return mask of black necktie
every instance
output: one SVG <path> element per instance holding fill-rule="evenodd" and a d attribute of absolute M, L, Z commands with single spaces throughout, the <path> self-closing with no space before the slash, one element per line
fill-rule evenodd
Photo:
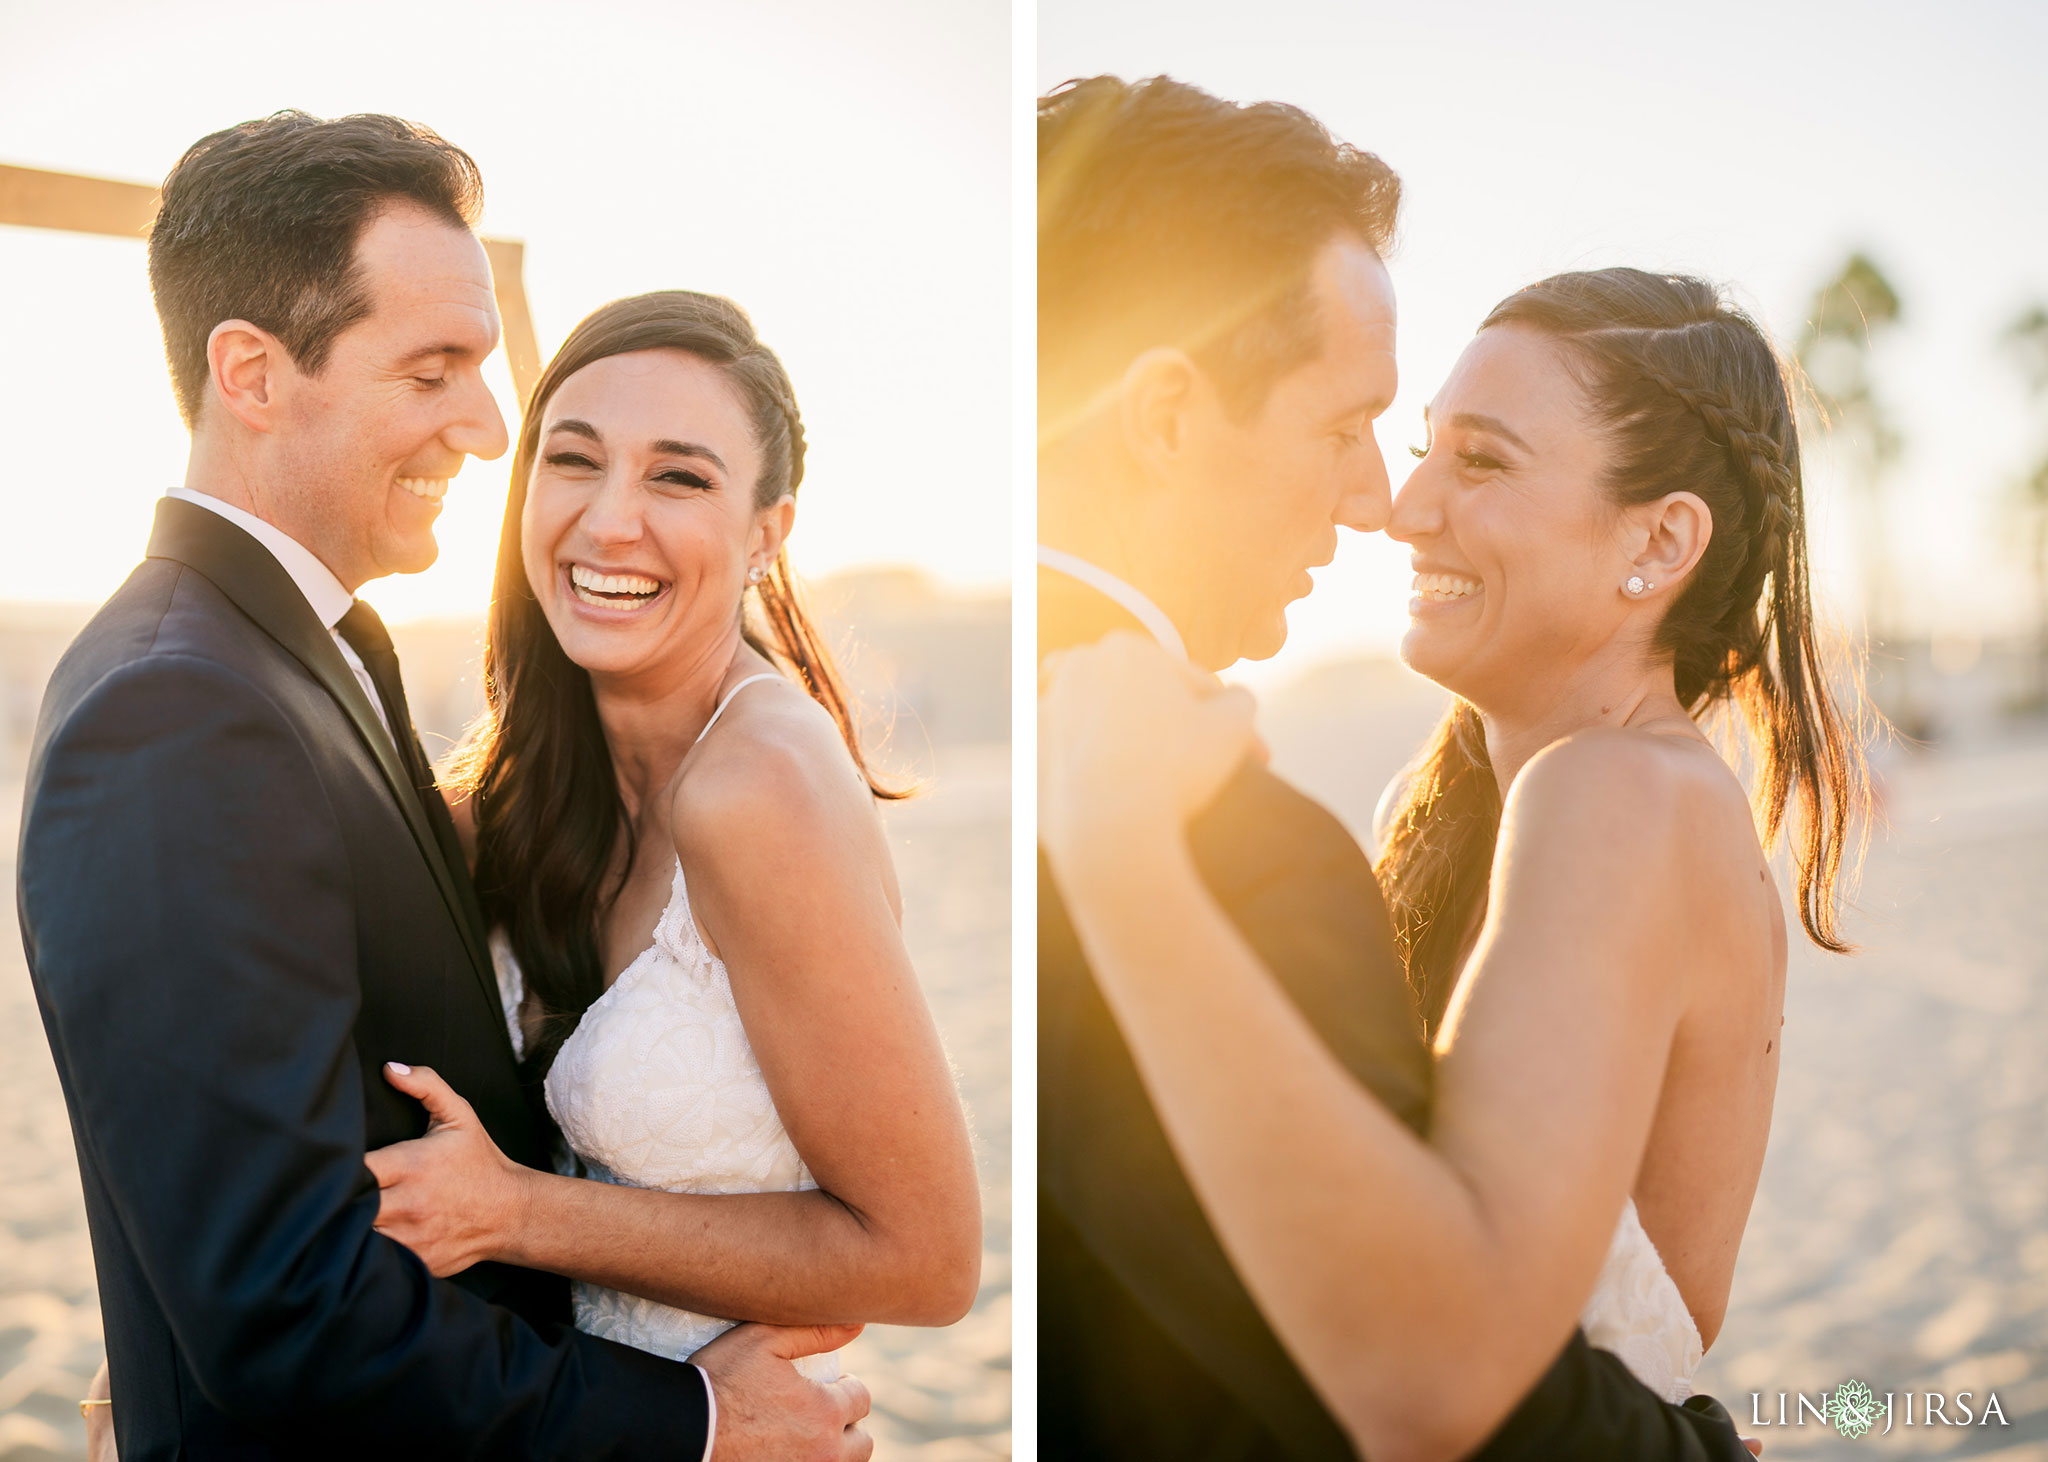
<path fill-rule="evenodd" d="M 379 693 L 400 759 L 423 807 L 445 863 L 456 876 L 455 880 L 472 933 L 480 949 L 484 947 L 484 921 L 471 883 L 465 875 L 467 862 L 445 801 L 411 721 L 395 649 L 387 628 L 370 604 L 357 599 L 335 628 L 361 659 Z"/>
<path fill-rule="evenodd" d="M 379 695 L 396 749 L 416 792 L 423 797 L 436 786 L 430 767 L 412 725 L 395 648 L 386 626 L 370 604 L 357 598 L 335 627 L 343 639 L 359 655 Z"/>

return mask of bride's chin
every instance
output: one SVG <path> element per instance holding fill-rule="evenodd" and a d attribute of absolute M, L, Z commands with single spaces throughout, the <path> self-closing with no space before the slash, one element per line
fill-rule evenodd
<path fill-rule="evenodd" d="M 1405 666 L 1419 674 L 1433 677 L 1431 667 L 1440 663 L 1444 658 L 1439 638 L 1431 633 L 1427 627 L 1411 622 L 1399 644 L 1398 657 Z"/>
<path fill-rule="evenodd" d="M 635 646 L 625 643 L 623 636 L 610 635 L 585 625 L 576 624 L 556 628 L 556 638 L 566 657 L 580 669 L 595 677 L 619 673 L 628 669 L 637 657 Z"/>
<path fill-rule="evenodd" d="M 1458 671 L 1465 658 L 1423 627 L 1412 626 L 1401 641 L 1398 651 L 1398 659 L 1408 669 L 1454 694 L 1461 695 Z"/>

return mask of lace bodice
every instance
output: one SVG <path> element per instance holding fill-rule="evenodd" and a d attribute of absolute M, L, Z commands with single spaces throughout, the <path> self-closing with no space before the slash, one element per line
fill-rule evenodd
<path fill-rule="evenodd" d="M 1691 1377 L 1703 1358 L 1703 1344 L 1691 1314 L 1640 1219 L 1633 1197 L 1625 1205 L 1604 1265 L 1581 1315 L 1581 1325 L 1590 1343 L 1617 1355 L 1640 1381 L 1668 1401 L 1681 1402 L 1692 1393 Z"/>
<path fill-rule="evenodd" d="M 712 1194 L 806 1190 L 818 1187 L 782 1125 L 736 1006 L 726 968 L 706 947 L 691 914 L 685 875 L 679 862 L 668 903 L 657 922 L 652 943 L 591 1006 L 561 1048 L 544 1084 L 547 1103 L 584 1175 L 604 1181 L 676 1192 Z M 577 1328 L 656 1354 L 683 1360 L 734 1322 L 688 1312 L 581 1281 L 572 1284 Z M 524 981 L 503 935 L 493 935 L 492 952 L 516 1047 L 520 1042 L 516 1016 Z M 798 1361 L 799 1369 L 821 1381 L 838 1375 L 836 1354 Z"/>

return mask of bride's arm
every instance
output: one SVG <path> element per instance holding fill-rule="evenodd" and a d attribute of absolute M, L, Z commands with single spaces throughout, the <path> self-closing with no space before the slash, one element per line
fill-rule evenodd
<path fill-rule="evenodd" d="M 457 1152 L 442 1130 L 371 1156 L 385 1190 L 378 1226 L 414 1247 L 439 1273 L 490 1257 L 546 1270 L 708 1314 L 778 1323 L 873 1322 L 946 1325 L 967 1312 L 977 1289 L 981 1251 L 979 1193 L 960 1100 L 897 924 L 886 845 L 867 796 L 840 749 L 799 724 L 724 743 L 719 763 L 692 770 L 674 822 L 697 922 L 726 962 L 742 1020 L 784 1126 L 819 1185 L 818 1191 L 710 1196 L 669 1193 L 536 1173 L 483 1150 L 470 1132 Z M 393 1082 L 474 1124 L 436 1079 L 414 1072 Z"/>
<path fill-rule="evenodd" d="M 1297 1360 L 1365 1452 L 1381 1458 L 1458 1456 L 1486 1438 L 1556 1356 L 1593 1284 L 1645 1141 L 1684 992 L 1662 942 L 1682 814 L 1665 779 L 1622 738 L 1564 744 L 1530 763 L 1508 801 L 1487 924 L 1448 1028 L 1431 1139 L 1422 1143 L 1349 1076 L 1280 991 L 1202 884 L 1187 852 L 1180 821 L 1228 770 L 1183 681 L 1126 646 L 1063 665 L 1047 695 L 1041 734 L 1041 831 L 1077 931 L 1183 1165 L 1234 1264 Z"/>

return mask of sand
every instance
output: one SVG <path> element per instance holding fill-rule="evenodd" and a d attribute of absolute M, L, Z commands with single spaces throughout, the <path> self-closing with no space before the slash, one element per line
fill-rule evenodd
<path fill-rule="evenodd" d="M 1737 1270 L 1728 1319 L 1697 1380 L 1742 1420 L 1776 1418 L 1777 1392 L 1815 1395 L 1853 1378 L 1885 1393 L 1971 1393 L 1973 1415 L 1993 1392 L 2009 1425 L 1905 1427 L 1902 1397 L 1889 1435 L 1848 1440 L 1819 1425 L 1751 1427 L 1771 1458 L 1946 1456 L 2048 1462 L 2048 738 L 1896 760 L 1888 776 L 1892 830 L 1873 845 L 1850 934 L 1864 949 L 1849 959 L 1795 947 L 1788 980 L 1784 1057 L 1770 1149 Z"/>

